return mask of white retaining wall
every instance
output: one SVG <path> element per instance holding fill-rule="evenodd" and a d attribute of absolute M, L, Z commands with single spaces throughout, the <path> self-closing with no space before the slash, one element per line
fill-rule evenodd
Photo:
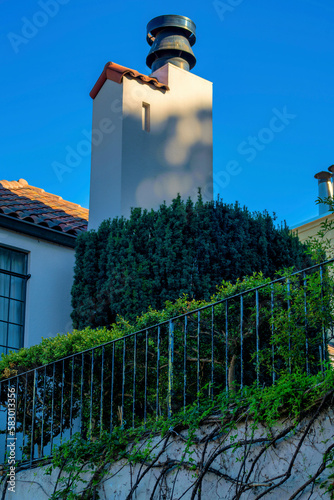
<path fill-rule="evenodd" d="M 273 500 L 288 500 L 293 494 L 321 465 L 324 451 L 333 441 L 334 431 L 334 410 L 330 409 L 322 413 L 310 430 L 308 437 L 304 441 L 288 479 L 281 487 L 265 494 L 263 498 Z M 240 496 L 242 500 L 253 500 L 264 490 L 262 484 L 274 477 L 284 474 L 303 432 L 308 424 L 307 420 L 300 425 L 297 432 L 278 442 L 275 447 L 265 451 L 256 466 L 252 481 L 255 486 Z M 15 493 L 8 490 L 2 500 L 47 500 L 54 490 L 59 471 L 55 469 L 51 475 L 44 475 L 45 467 L 16 472 L 16 480 Z M 125 500 L 141 469 L 141 473 L 146 469 L 140 465 L 130 466 L 124 461 L 118 461 L 110 466 L 109 472 L 99 489 L 99 498 L 103 500 Z M 193 482 L 196 477 L 196 471 L 174 470 L 165 476 L 155 494 L 153 499 L 178 499 Z M 209 472 L 206 476 L 202 486 L 202 500 L 234 499 L 236 485 Z M 211 466 L 232 478 L 237 478 L 242 458 L 242 452 L 230 450 L 220 455 Z M 159 466 L 150 470 L 142 480 L 132 498 L 139 500 L 149 500 L 161 470 Z M 180 460 L 185 444 L 179 437 L 175 436 L 160 459 L 160 463 L 173 459 Z M 316 485 L 313 491 L 309 485 L 297 499 L 304 500 L 330 499 L 330 495 Z M 231 435 L 238 435 L 237 439 L 250 438 L 250 422 L 246 428 L 243 422 Z M 260 452 L 263 445 L 252 445 L 246 465 L 248 471 L 256 454 Z M 202 437 L 212 431 L 214 424 L 203 426 L 197 434 Z M 267 435 L 268 430 L 260 426 L 255 432 L 254 438 Z M 194 448 L 193 459 L 200 460 L 203 445 Z M 206 457 L 210 454 L 220 441 L 215 441 L 208 446 Z M 289 423 L 284 421 L 272 431 L 278 432 Z M 325 471 L 319 479 L 324 480 L 334 469 Z M 191 490 L 181 498 L 189 500 L 191 496 Z M 226 437 L 224 445 L 230 443 L 230 436 Z M 86 472 L 85 479 L 89 479 L 92 475 Z M 173 495 L 171 493 L 177 472 Z M 4 487 L 2 483 L 0 490 L 2 496 Z M 158 452 L 160 444 L 154 452 Z M 186 430 L 181 432 L 186 436 Z"/>

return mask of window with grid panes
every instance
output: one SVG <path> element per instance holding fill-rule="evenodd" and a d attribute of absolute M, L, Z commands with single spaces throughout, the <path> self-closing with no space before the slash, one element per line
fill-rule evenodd
<path fill-rule="evenodd" d="M 23 346 L 24 324 L 25 307 L 27 272 L 27 254 L 16 250 L 0 246 L 0 352 L 6 354 L 11 350 L 17 350 Z"/>

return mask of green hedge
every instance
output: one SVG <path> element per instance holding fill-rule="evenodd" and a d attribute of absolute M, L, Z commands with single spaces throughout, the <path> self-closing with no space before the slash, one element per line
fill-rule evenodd
<path fill-rule="evenodd" d="M 223 279 L 235 283 L 237 279 L 261 271 L 264 275 L 273 277 L 277 269 L 293 266 L 299 270 L 309 264 L 306 246 L 301 244 L 296 236 L 291 235 L 287 227 L 276 227 L 274 220 L 268 213 L 251 213 L 237 204 L 229 205 L 220 201 L 203 203 L 200 196 L 195 204 L 190 200 L 184 203 L 179 196 L 168 206 L 164 204 L 156 211 L 133 209 L 129 220 L 122 218 L 104 221 L 97 232 L 91 231 L 81 235 L 77 240 L 74 284 L 72 289 L 73 323 L 75 328 L 110 326 L 119 314 L 131 321 L 150 308 L 161 309 L 167 300 L 174 301 L 184 293 L 194 300 L 208 300 Z"/>

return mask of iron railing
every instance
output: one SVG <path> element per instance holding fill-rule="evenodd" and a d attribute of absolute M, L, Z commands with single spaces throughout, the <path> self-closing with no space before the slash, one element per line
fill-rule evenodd
<path fill-rule="evenodd" d="M 133 426 L 161 416 L 170 417 L 173 413 L 199 401 L 202 396 L 213 398 L 218 392 L 228 392 L 256 382 L 259 387 L 273 384 L 281 373 L 301 369 L 310 374 L 323 370 L 328 356 L 327 346 L 332 324 L 332 299 L 331 260 L 251 289 L 244 282 L 240 284 L 240 292 L 211 304 L 182 314 L 124 337 L 67 357 L 7 379 L 0 381 L 1 406 L 0 421 L 0 457 L 5 462 L 8 455 L 8 444 L 15 436 L 17 461 L 34 461 L 50 455 L 54 446 L 68 440 L 75 432 L 79 432 L 88 439 L 116 426 Z M 9 397 L 15 393 L 15 405 Z"/>

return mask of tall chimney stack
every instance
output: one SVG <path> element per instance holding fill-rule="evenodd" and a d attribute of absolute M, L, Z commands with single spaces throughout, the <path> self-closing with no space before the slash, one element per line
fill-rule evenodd
<path fill-rule="evenodd" d="M 92 146 L 89 219 L 89 229 L 97 229 L 103 220 L 120 216 L 129 217 L 132 208 L 157 209 L 164 201 L 168 204 L 179 195 L 186 201 L 189 197 L 196 203 L 199 187 L 204 201 L 211 201 L 213 197 L 212 83 L 190 71 L 195 66 L 196 60 L 192 48 L 196 40 L 196 27 L 194 22 L 187 17 L 175 15 L 163 15 L 153 19 L 148 23 L 145 35 L 151 48 L 146 60 L 153 73 L 148 76 L 128 67 L 112 62 L 107 63 L 90 93 L 93 103 Z"/>

